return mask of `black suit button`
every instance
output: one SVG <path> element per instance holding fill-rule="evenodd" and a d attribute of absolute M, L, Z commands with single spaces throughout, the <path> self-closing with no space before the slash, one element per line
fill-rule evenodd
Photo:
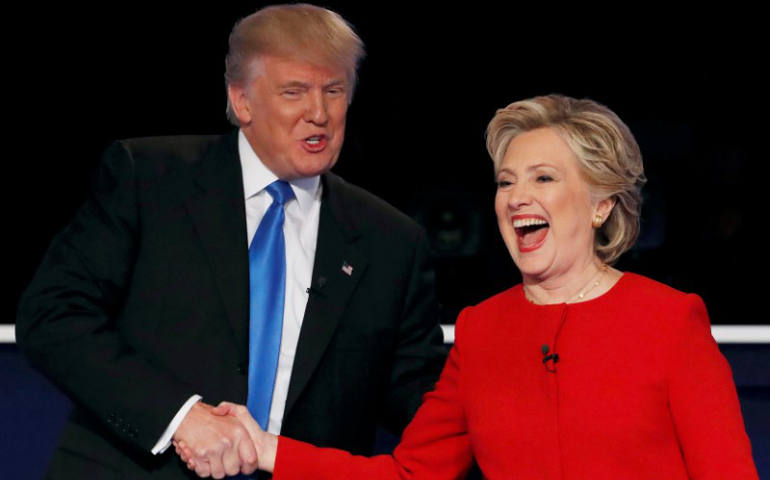
<path fill-rule="evenodd" d="M 236 372 L 242 374 L 242 375 L 246 375 L 248 371 L 248 367 L 247 362 L 240 362 L 236 367 Z"/>

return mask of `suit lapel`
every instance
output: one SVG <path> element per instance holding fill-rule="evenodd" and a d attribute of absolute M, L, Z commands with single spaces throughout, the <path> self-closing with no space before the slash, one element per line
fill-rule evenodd
<path fill-rule="evenodd" d="M 194 223 L 196 231 L 209 260 L 214 277 L 224 304 L 228 320 L 234 332 L 240 359 L 248 357 L 248 251 L 246 245 L 246 235 L 245 204 L 241 170 L 237 148 L 237 134 L 228 134 L 211 148 L 198 166 L 195 180 L 198 189 L 187 200 L 186 205 Z"/>
<path fill-rule="evenodd" d="M 230 323 L 235 335 L 239 356 L 248 359 L 248 315 L 249 303 L 248 280 L 248 252 L 246 245 L 245 203 L 242 184 L 242 176 L 237 149 L 237 135 L 228 135 L 210 150 L 201 163 L 195 175 L 197 188 L 186 203 L 202 245 L 208 257 Z M 312 279 L 312 287 L 304 317 L 291 376 L 284 417 L 288 415 L 317 367 L 345 310 L 349 298 L 367 267 L 368 261 L 356 248 L 356 242 L 360 235 L 345 206 L 347 184 L 332 173 L 322 176 L 323 192 L 318 237 Z"/>
<path fill-rule="evenodd" d="M 322 177 L 323 185 L 323 192 L 317 244 L 313 272 L 311 290 L 302 325 L 293 366 L 284 414 L 286 418 L 310 379 L 322 357 L 333 335 L 337 325 L 346 307 L 349 298 L 367 267 L 367 260 L 356 248 L 355 242 L 359 236 L 352 219 L 348 218 L 345 203 L 346 184 L 333 174 L 326 174 Z"/>

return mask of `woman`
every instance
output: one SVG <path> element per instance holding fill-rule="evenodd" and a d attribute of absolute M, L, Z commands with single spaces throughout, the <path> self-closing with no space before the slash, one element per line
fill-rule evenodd
<path fill-rule="evenodd" d="M 342 451 L 316 448 L 298 441 L 261 432 L 242 406 L 222 405 L 220 412 L 239 416 L 249 426 L 258 447 L 260 466 L 280 479 L 305 478 L 462 478 L 475 458 L 485 478 L 560 479 L 656 479 L 757 478 L 729 367 L 711 336 L 706 310 L 699 296 L 684 294 L 642 276 L 619 271 L 609 266 L 634 243 L 638 233 L 643 169 L 639 148 L 627 127 L 613 112 L 595 102 L 552 95 L 514 103 L 498 111 L 488 127 L 487 146 L 494 161 L 497 180 L 495 208 L 502 237 L 523 278 L 523 283 L 463 311 L 457 321 L 456 340 L 436 389 L 428 394 L 392 456 L 354 457 Z M 184 459 L 190 457 L 183 446 L 177 446 Z"/>

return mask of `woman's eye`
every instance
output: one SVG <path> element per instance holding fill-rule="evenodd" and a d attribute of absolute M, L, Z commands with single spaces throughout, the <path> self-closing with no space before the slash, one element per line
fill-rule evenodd
<path fill-rule="evenodd" d="M 537 182 L 543 183 L 553 181 L 553 179 L 551 176 L 547 175 L 541 175 L 537 177 Z"/>
<path fill-rule="evenodd" d="M 512 184 L 513 186 L 513 182 L 506 180 L 498 180 L 496 183 L 498 189 L 503 189 L 511 186 Z"/>

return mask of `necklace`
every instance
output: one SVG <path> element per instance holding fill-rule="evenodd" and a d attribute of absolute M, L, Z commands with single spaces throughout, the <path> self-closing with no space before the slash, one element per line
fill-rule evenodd
<path fill-rule="evenodd" d="M 582 288 L 582 292 L 579 289 L 579 293 L 572 297 L 564 303 L 573 303 L 581 301 L 584 297 L 602 282 L 604 275 L 609 269 L 607 264 L 602 263 L 597 272 Z M 532 303 L 541 305 L 545 303 L 541 301 L 531 292 L 525 286 L 524 291 L 526 298 Z"/>
<path fill-rule="evenodd" d="M 588 286 L 580 293 L 567 302 L 565 303 L 574 303 L 582 300 L 585 296 L 587 294 L 601 283 L 604 275 L 609 269 L 607 264 L 602 263 L 599 270 L 589 282 Z"/>

